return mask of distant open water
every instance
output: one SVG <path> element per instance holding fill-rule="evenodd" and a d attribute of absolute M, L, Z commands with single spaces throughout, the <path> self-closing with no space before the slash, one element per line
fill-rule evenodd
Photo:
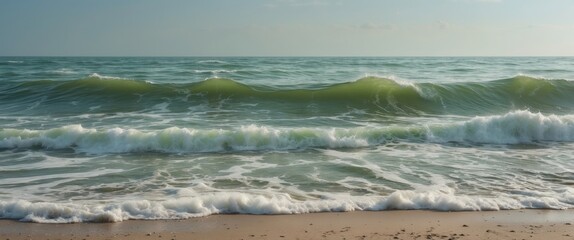
<path fill-rule="evenodd" d="M 47 223 L 76 222 L 114 222 L 132 219 L 179 219 L 224 213 L 283 214 L 318 212 L 405 209 L 424 209 L 444 211 L 488 210 L 535 208 L 556 209 L 574 209 L 574 58 L 535 57 L 513 58 L 261 58 L 198 58 L 0 57 L 0 218 Z"/>

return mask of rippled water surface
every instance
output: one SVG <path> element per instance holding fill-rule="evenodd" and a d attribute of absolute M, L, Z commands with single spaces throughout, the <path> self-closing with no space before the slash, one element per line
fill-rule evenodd
<path fill-rule="evenodd" d="M 574 58 L 193 58 L 118 58 L 0 57 L 0 218 L 42 222 L 121 221 L 131 219 L 178 219 L 221 213 L 284 214 L 331 211 L 408 209 L 428 209 L 446 211 L 536 208 L 566 209 L 574 207 Z"/>

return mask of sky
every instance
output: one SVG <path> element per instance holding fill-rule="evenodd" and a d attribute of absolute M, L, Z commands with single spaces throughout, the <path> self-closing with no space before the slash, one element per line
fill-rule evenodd
<path fill-rule="evenodd" d="M 160 0 L 0 0 L 0 56 L 574 56 L 574 0 Z"/>

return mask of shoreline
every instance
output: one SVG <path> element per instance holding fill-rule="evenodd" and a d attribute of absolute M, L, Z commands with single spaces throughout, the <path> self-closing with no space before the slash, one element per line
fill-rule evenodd
<path fill-rule="evenodd" d="M 0 236 L 2 240 L 39 239 L 91 239 L 95 240 L 112 239 L 259 239 L 574 239 L 574 210 L 512 210 L 469 212 L 441 212 L 422 210 L 397 210 L 395 211 L 369 211 L 314 213 L 294 215 L 213 215 L 205 217 L 180 220 L 132 220 L 115 223 L 89 223 L 55 224 L 20 222 L 13 220 L 0 220 Z"/>

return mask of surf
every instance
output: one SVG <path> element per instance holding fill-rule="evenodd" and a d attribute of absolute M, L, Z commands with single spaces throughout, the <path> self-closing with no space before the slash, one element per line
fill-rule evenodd
<path fill-rule="evenodd" d="M 388 210 L 417 210 L 458 211 L 487 211 L 530 208 L 565 209 L 573 206 L 566 195 L 549 197 L 539 200 L 525 196 L 516 198 L 506 197 L 482 197 L 461 195 L 455 194 L 454 189 L 448 188 L 443 190 L 425 191 L 399 190 L 385 196 L 338 196 L 332 199 L 311 199 L 304 201 L 296 200 L 285 194 L 259 194 L 235 192 L 225 192 L 205 193 L 190 197 L 179 197 L 163 201 L 134 200 L 111 203 L 66 203 L 32 202 L 23 200 L 11 201 L 0 201 L 0 218 L 11 219 L 28 222 L 49 223 L 106 222 L 119 222 L 136 219 L 143 220 L 176 219 L 183 219 L 206 216 L 216 214 L 256 214 L 260 215 L 275 214 L 298 214 L 320 212 L 377 211 Z"/>
<path fill-rule="evenodd" d="M 525 111 L 515 111 L 502 115 L 475 117 L 465 121 L 436 124 L 404 125 L 344 128 L 299 127 L 291 128 L 254 125 L 247 125 L 222 129 L 201 129 L 174 127 L 158 130 L 142 130 L 118 127 L 109 129 L 84 128 L 80 125 L 70 125 L 44 130 L 16 129 L 0 129 L 0 149 L 45 149 L 49 150 L 68 149 L 92 154 L 148 152 L 185 153 L 291 150 L 321 148 L 329 149 L 370 147 L 388 143 L 399 142 L 457 143 L 474 144 L 530 144 L 544 142 L 574 142 L 574 115 L 547 115 Z"/>
<path fill-rule="evenodd" d="M 31 105 L 42 99 L 41 106 L 56 108 L 74 101 L 87 107 L 102 106 L 100 111 L 136 111 L 168 101 L 175 106 L 189 106 L 226 101 L 224 107 L 233 108 L 235 103 L 267 103 L 260 106 L 283 106 L 287 105 L 306 106 L 313 104 L 330 111 L 340 109 L 353 108 L 393 115 L 449 114 L 468 115 L 475 115 L 479 113 L 498 113 L 514 110 L 528 110 L 549 113 L 559 113 L 574 110 L 574 83 L 564 80 L 552 80 L 522 76 L 484 82 L 438 83 L 426 83 L 402 82 L 390 79 L 377 77 L 366 77 L 350 82 L 336 84 L 300 87 L 295 86 L 250 85 L 223 78 L 211 78 L 203 81 L 183 84 L 169 83 L 157 83 L 92 74 L 86 78 L 69 81 L 53 81 L 49 80 L 26 82 L 10 82 L 1 84 L 0 89 L 4 94 L 0 98 L 5 106 Z M 122 102 L 127 109 L 117 108 L 116 102 Z"/>

